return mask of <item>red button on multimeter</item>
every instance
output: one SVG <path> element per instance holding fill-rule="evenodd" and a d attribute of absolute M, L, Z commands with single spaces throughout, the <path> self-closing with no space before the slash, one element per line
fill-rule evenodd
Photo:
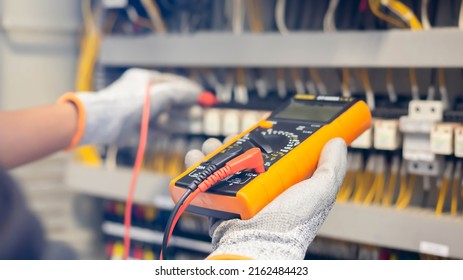
<path fill-rule="evenodd" d="M 261 150 L 264 161 L 265 172 L 258 174 L 253 170 L 239 172 L 216 183 L 204 193 L 200 193 L 190 204 L 187 211 L 219 218 L 234 218 L 249 219 L 256 214 L 276 197 L 289 187 L 311 176 L 317 165 L 320 154 L 325 144 L 332 138 L 341 137 L 349 144 L 371 126 L 371 114 L 366 104 L 362 101 L 344 97 L 301 95 L 296 95 L 292 100 L 272 113 L 267 119 L 260 122 L 236 137 L 205 158 L 203 162 L 193 166 L 173 180 L 170 187 L 171 195 L 176 203 L 188 187 L 204 169 L 204 163 L 212 161 L 238 149 L 245 151 L 256 147 Z"/>

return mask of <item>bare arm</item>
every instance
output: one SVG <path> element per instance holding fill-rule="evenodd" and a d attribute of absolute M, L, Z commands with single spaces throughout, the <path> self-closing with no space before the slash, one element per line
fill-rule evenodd
<path fill-rule="evenodd" d="M 35 108 L 9 112 L 0 112 L 0 165 L 7 168 L 12 168 L 35 160 L 48 155 L 54 152 L 64 149 L 69 146 L 72 138 L 77 129 L 77 111 L 73 104 L 69 103 L 64 103 Z"/>
<path fill-rule="evenodd" d="M 196 103 L 199 95 L 203 90 L 199 85 L 183 77 L 172 74 L 142 69 L 133 68 L 126 71 L 121 77 L 108 87 L 93 94 L 78 92 L 74 94 L 69 93 L 61 97 L 58 104 L 12 112 L 0 112 L 0 167 L 12 168 L 32 161 L 66 148 L 73 148 L 79 145 L 116 145 L 121 147 L 129 145 L 135 127 L 137 127 L 147 92 L 151 96 L 151 116 L 156 116 L 168 108 L 178 106 L 183 108 Z"/>

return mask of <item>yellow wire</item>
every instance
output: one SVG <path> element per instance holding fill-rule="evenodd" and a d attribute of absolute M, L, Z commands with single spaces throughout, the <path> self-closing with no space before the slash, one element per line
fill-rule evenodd
<path fill-rule="evenodd" d="M 393 84 L 393 74 L 392 69 L 388 68 L 386 71 L 386 83 L 389 84 Z"/>
<path fill-rule="evenodd" d="M 362 199 L 363 195 L 363 172 L 360 170 L 358 170 L 355 174 L 355 188 L 353 197 L 353 201 L 357 203 L 360 203 Z"/>
<path fill-rule="evenodd" d="M 348 201 L 351 196 L 353 192 L 353 187 L 355 183 L 355 174 L 352 174 L 352 172 L 348 182 L 347 187 L 342 198 L 343 201 Z"/>
<path fill-rule="evenodd" d="M 384 186 L 384 178 L 385 180 L 384 172 L 379 172 L 381 173 L 376 174 L 374 181 L 369 191 L 364 200 L 364 205 L 369 205 L 373 202 L 378 205 L 382 198 Z"/>
<path fill-rule="evenodd" d="M 236 70 L 236 74 L 237 84 L 241 86 L 245 86 L 246 85 L 246 81 L 245 76 L 246 76 L 245 71 L 243 68 L 237 68 Z"/>
<path fill-rule="evenodd" d="M 303 84 L 302 83 L 302 81 L 301 76 L 298 68 L 290 68 L 290 75 L 292 80 L 295 85 L 295 88 L 298 93 L 302 94 L 305 92 L 303 85 L 300 86 L 303 88 L 299 89 L 298 88 L 298 84 Z M 303 90 L 304 90 L 304 91 L 300 92 L 298 91 Z"/>
<path fill-rule="evenodd" d="M 85 34 L 81 44 L 81 51 L 79 59 L 76 80 L 76 91 L 91 91 L 93 87 L 94 66 L 97 58 L 97 54 L 100 46 L 100 36 L 93 17 L 91 7 L 91 0 L 82 0 L 82 12 L 84 19 Z M 85 146 L 76 149 L 75 154 L 76 159 L 89 165 L 100 166 L 102 161 L 95 146 Z"/>
<path fill-rule="evenodd" d="M 323 83 L 321 79 L 320 75 L 317 69 L 313 68 L 309 68 L 309 73 L 312 80 L 313 80 L 316 85 L 319 85 Z"/>
<path fill-rule="evenodd" d="M 343 184 L 342 193 L 340 193 L 339 197 L 339 201 L 344 202 L 348 200 L 349 200 L 353 190 L 353 186 L 355 182 L 355 180 L 356 172 L 350 171 L 346 174 L 345 182 L 344 180 Z"/>
<path fill-rule="evenodd" d="M 154 155 L 153 166 L 154 170 L 160 173 L 167 174 L 167 168 L 169 157 L 168 149 L 167 146 L 166 141 L 168 141 L 164 138 L 158 140 L 158 142 L 156 142 L 156 146 L 154 151 Z"/>
<path fill-rule="evenodd" d="M 369 205 L 373 200 L 376 193 L 376 191 L 378 184 L 379 174 L 376 174 L 372 184 L 365 197 L 363 201 L 364 204 Z"/>
<path fill-rule="evenodd" d="M 448 94 L 446 88 L 445 73 L 445 69 L 441 68 L 439 69 L 438 70 L 438 79 L 440 96 L 442 101 L 444 101 L 444 105 L 447 106 L 448 106 L 449 101 Z"/>
<path fill-rule="evenodd" d="M 122 259 L 123 257 L 124 247 L 122 243 L 123 242 L 116 242 L 113 246 L 113 251 L 112 249 L 111 256 L 109 256 L 113 259 Z"/>
<path fill-rule="evenodd" d="M 141 3 L 147 12 L 150 19 L 155 30 L 159 33 L 166 33 L 167 29 L 165 24 L 163 20 L 158 6 L 155 0 L 141 0 Z"/>
<path fill-rule="evenodd" d="M 100 44 L 100 35 L 97 28 L 92 14 L 91 7 L 91 0 L 82 0 L 82 10 L 84 18 L 85 34 L 81 46 L 81 52 L 79 61 L 78 66 L 76 84 L 76 91 L 91 91 L 93 88 L 92 80 L 93 81 L 94 66 L 99 48 Z"/>
<path fill-rule="evenodd" d="M 422 30 L 423 28 L 420 22 L 412 10 L 405 5 L 399 1 L 395 0 L 384 0 L 380 2 L 386 6 L 394 13 L 399 17 L 405 22 L 407 22 L 411 29 L 414 30 Z"/>
<path fill-rule="evenodd" d="M 373 177 L 373 173 L 371 171 L 367 170 L 364 172 L 361 192 L 361 195 L 359 203 L 364 199 L 367 193 L 368 188 L 370 185 Z"/>
<path fill-rule="evenodd" d="M 376 187 L 376 192 L 374 202 L 375 204 L 379 204 L 383 198 L 384 187 L 385 181 L 385 176 L 384 172 L 381 172 L 379 175 L 378 184 Z"/>
<path fill-rule="evenodd" d="M 390 206 L 392 203 L 393 198 L 397 181 L 397 173 L 395 172 L 391 172 L 390 178 L 389 180 L 387 189 L 386 194 L 383 198 L 382 203 L 383 206 Z"/>
<path fill-rule="evenodd" d="M 285 69 L 283 68 L 278 68 L 277 71 L 277 80 L 280 81 L 286 82 L 286 78 Z"/>
<path fill-rule="evenodd" d="M 358 185 L 358 188 L 354 196 L 354 202 L 358 203 L 362 203 L 365 198 L 366 195 L 371 182 L 371 177 L 372 179 L 373 175 L 371 171 L 365 170 L 362 175 L 362 172 L 358 172 L 356 180 Z"/>
<path fill-rule="evenodd" d="M 416 74 L 416 70 L 413 68 L 409 68 L 409 77 L 412 90 L 412 91 L 412 95 L 413 99 L 419 99 L 419 93 L 414 91 L 413 90 L 414 89 L 418 89 L 418 86 Z"/>
<path fill-rule="evenodd" d="M 292 80 L 295 81 L 301 81 L 301 79 L 299 71 L 297 68 L 291 68 L 290 71 L 290 75 Z"/>
<path fill-rule="evenodd" d="M 452 188 L 451 205 L 451 215 L 456 215 L 458 211 L 458 193 L 459 179 L 457 178 L 453 180 Z"/>
<path fill-rule="evenodd" d="M 414 68 L 409 68 L 409 71 L 410 81 L 412 85 L 417 86 L 417 83 L 416 72 Z"/>
<path fill-rule="evenodd" d="M 246 0 L 246 4 L 248 11 L 247 16 L 248 14 L 248 20 L 250 28 L 251 31 L 259 33 L 264 31 L 264 27 L 262 21 L 262 4 L 260 0 Z"/>
<path fill-rule="evenodd" d="M 160 150 L 158 150 L 155 154 L 152 164 L 153 171 L 159 172 L 160 173 L 164 173 L 164 158 L 165 160 L 164 153 Z"/>
<path fill-rule="evenodd" d="M 143 260 L 155 260 L 156 258 L 156 257 L 154 253 L 154 252 L 149 249 L 145 249 L 143 255 Z"/>
<path fill-rule="evenodd" d="M 184 164 L 183 166 L 184 159 L 183 161 L 184 157 L 181 153 L 176 152 L 178 153 L 171 154 L 169 157 L 170 161 L 166 164 L 166 173 L 169 175 L 174 176 L 172 177 L 179 175 L 184 169 Z"/>
<path fill-rule="evenodd" d="M 343 92 L 349 93 L 350 96 L 350 73 L 349 69 L 345 68 L 343 68 L 342 71 L 342 86 Z"/>
<path fill-rule="evenodd" d="M 326 95 L 327 93 L 326 87 L 325 86 L 320 75 L 318 70 L 314 68 L 309 68 L 309 74 L 312 81 L 313 81 L 316 86 L 319 95 Z"/>
<path fill-rule="evenodd" d="M 79 59 L 78 66 L 77 74 L 76 87 L 77 91 L 92 91 L 93 87 L 94 62 L 96 61 L 97 53 L 98 48 L 99 50 L 100 40 L 99 35 L 91 31 L 83 40 L 80 61 Z"/>
<path fill-rule="evenodd" d="M 365 92 L 372 91 L 372 89 L 369 78 L 368 73 L 366 69 L 360 69 L 359 71 L 362 84 L 364 88 Z"/>
<path fill-rule="evenodd" d="M 347 185 L 349 184 L 350 178 L 352 176 L 350 171 L 347 171 L 343 182 L 338 193 L 337 198 L 338 201 L 345 201 L 341 198 L 343 198 L 347 189 Z"/>
<path fill-rule="evenodd" d="M 375 172 L 371 173 L 373 178 L 373 181 L 370 185 L 368 180 L 366 183 L 365 188 L 366 195 L 365 193 L 365 198 L 363 199 L 363 203 L 367 205 L 371 204 L 371 203 L 375 197 L 378 187 L 379 189 L 379 184 L 381 184 L 380 179 L 381 181 L 381 176 L 379 175 L 383 172 L 378 171 L 378 163 L 379 157 L 378 157 L 376 158 L 375 159 Z"/>
<path fill-rule="evenodd" d="M 407 188 L 407 178 L 405 174 L 404 174 L 400 176 L 400 180 L 399 193 L 396 202 L 396 206 L 400 205 L 405 195 Z"/>
<path fill-rule="evenodd" d="M 439 69 L 438 70 L 438 81 L 439 87 L 444 87 L 446 86 L 445 75 L 445 69 L 441 68 Z"/>
<path fill-rule="evenodd" d="M 83 16 L 84 22 L 84 27 L 86 31 L 87 31 L 94 28 L 95 26 L 91 6 L 91 0 L 82 0 L 81 4 L 81 8 Z"/>
<path fill-rule="evenodd" d="M 367 69 L 359 69 L 358 72 L 363 87 L 365 92 L 366 101 L 370 109 L 374 109 L 375 105 L 375 99 L 373 89 L 371 85 Z"/>
<path fill-rule="evenodd" d="M 381 2 L 386 6 L 394 13 L 404 21 L 408 23 L 409 27 L 413 30 L 424 30 L 420 22 L 412 10 L 405 5 L 399 1 L 395 0 L 386 1 Z M 409 69 L 410 76 L 410 81 L 413 88 L 418 88 L 415 69 L 411 68 Z M 417 98 L 416 96 L 413 98 Z"/>
<path fill-rule="evenodd" d="M 377 2 L 385 6 L 405 22 L 407 23 L 409 27 L 413 30 L 423 30 L 421 23 L 411 9 L 399 1 L 395 0 L 382 0 Z M 410 68 L 409 72 L 410 76 L 410 81 L 413 89 L 418 87 L 416 77 L 416 73 L 414 68 Z M 418 98 L 415 95 L 414 98 Z"/>
<path fill-rule="evenodd" d="M 400 28 L 405 28 L 408 26 L 402 22 L 396 19 L 381 12 L 379 8 L 380 6 L 380 0 L 369 0 L 369 4 L 370 8 L 374 15 L 383 20 L 387 22 Z"/>
<path fill-rule="evenodd" d="M 456 165 L 454 170 L 453 167 L 453 162 L 448 162 L 445 169 L 438 195 L 438 199 L 436 205 L 436 210 L 435 208 L 436 215 L 441 215 L 445 204 L 446 198 L 448 191 L 452 178 L 451 174 L 456 174 L 453 176 L 453 180 L 459 180 L 457 174 L 459 174 L 459 170 L 456 168 L 460 168 L 460 164 L 457 163 L 457 167 Z M 457 190 L 455 190 L 456 194 Z M 454 205 L 454 207 L 458 206 Z M 455 209 L 455 213 L 456 213 L 456 209 Z M 454 173 L 451 172 L 453 171 Z"/>
<path fill-rule="evenodd" d="M 416 175 L 412 175 L 414 174 L 410 175 L 408 184 L 407 189 L 404 195 L 403 199 L 397 206 L 398 209 L 406 208 L 409 204 L 411 200 L 414 188 L 416 184 Z"/>
<path fill-rule="evenodd" d="M 442 214 L 443 208 L 445 201 L 446 196 L 448 191 L 449 180 L 448 179 L 444 177 L 442 180 L 442 181 L 438 196 L 438 200 L 436 206 L 435 212 L 438 216 Z"/>

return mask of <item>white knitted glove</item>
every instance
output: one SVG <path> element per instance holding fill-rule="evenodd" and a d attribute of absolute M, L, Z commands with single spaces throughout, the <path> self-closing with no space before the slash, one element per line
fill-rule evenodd
<path fill-rule="evenodd" d="M 297 184 L 288 189 L 260 211 L 257 215 L 248 220 L 233 219 L 225 221 L 219 220 L 213 221 L 210 231 L 214 252 L 209 256 L 226 255 L 235 255 L 255 259 L 303 259 L 309 246 L 331 209 L 346 172 L 346 161 L 347 151 L 345 142 L 338 137 L 327 143 L 321 154 L 317 168 L 312 177 Z M 202 159 L 207 154 L 218 148 L 222 144 L 216 139 L 210 139 L 203 144 L 203 152 L 196 150 L 191 151 L 187 154 L 185 160 L 188 167 Z"/>
<path fill-rule="evenodd" d="M 83 135 L 78 144 L 82 145 L 89 144 L 114 144 L 120 146 L 128 146 L 138 134 L 147 85 L 152 82 L 150 89 L 151 99 L 150 115 L 155 118 L 161 113 L 175 107 L 193 105 L 202 91 L 201 86 L 186 78 L 176 75 L 141 69 L 134 68 L 128 70 L 117 80 L 109 86 L 94 94 L 79 92 L 74 95 L 67 94 L 62 101 L 68 101 L 80 103 L 85 117 Z"/>

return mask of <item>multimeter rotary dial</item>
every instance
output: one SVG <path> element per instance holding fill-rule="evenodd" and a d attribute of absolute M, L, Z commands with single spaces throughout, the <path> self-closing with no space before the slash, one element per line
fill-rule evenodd
<path fill-rule="evenodd" d="M 300 142 L 298 135 L 288 131 L 272 129 L 265 129 L 267 130 L 258 129 L 253 131 L 244 137 L 245 141 L 252 146 L 260 148 L 262 150 L 264 159 L 267 167 L 269 166 L 279 158 L 283 156 L 299 144 Z"/>
<path fill-rule="evenodd" d="M 299 143 L 298 136 L 290 132 L 271 129 L 260 131 L 256 130 L 250 133 L 248 137 L 250 142 L 255 146 L 261 149 L 264 153 L 269 154 L 283 150 L 289 150 Z"/>

